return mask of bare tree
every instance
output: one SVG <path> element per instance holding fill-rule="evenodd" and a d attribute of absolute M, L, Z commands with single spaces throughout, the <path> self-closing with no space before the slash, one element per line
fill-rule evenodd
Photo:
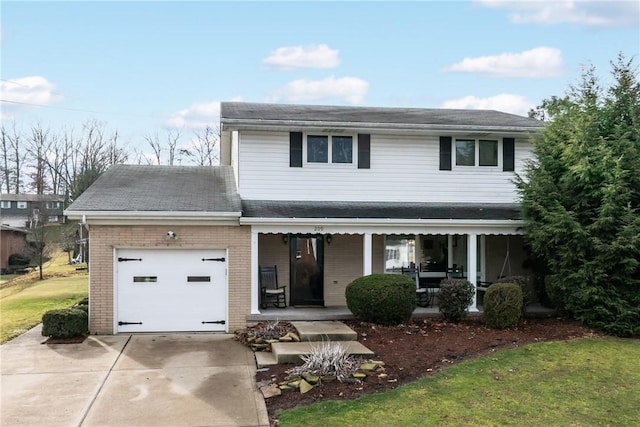
<path fill-rule="evenodd" d="M 31 127 L 31 132 L 27 149 L 31 161 L 33 162 L 31 166 L 33 170 L 30 174 L 31 180 L 30 187 L 38 194 L 45 194 L 46 191 L 51 189 L 47 178 L 47 164 L 46 155 L 53 143 L 55 136 L 51 134 L 50 129 L 43 127 L 39 122 Z"/>
<path fill-rule="evenodd" d="M 26 159 L 27 153 L 22 143 L 20 132 L 17 131 L 15 122 L 13 122 L 10 128 L 3 124 L 1 128 L 0 141 L 2 152 L 2 169 L 0 172 L 2 176 L 2 187 L 5 188 L 7 193 L 20 193 L 22 189 L 23 185 L 21 172 Z"/>
<path fill-rule="evenodd" d="M 153 164 L 162 165 L 162 153 L 163 149 L 157 132 L 153 135 L 149 134 L 144 136 L 144 139 L 152 150 L 153 150 L 153 154 L 155 158 L 155 162 L 153 163 L 148 160 L 148 164 Z"/>
<path fill-rule="evenodd" d="M 192 146 L 188 149 L 180 150 L 196 164 L 202 166 L 210 166 L 218 163 L 219 156 L 218 155 L 219 150 L 217 146 L 220 139 L 220 131 L 219 127 L 212 127 L 208 125 L 203 129 L 195 131 Z"/>

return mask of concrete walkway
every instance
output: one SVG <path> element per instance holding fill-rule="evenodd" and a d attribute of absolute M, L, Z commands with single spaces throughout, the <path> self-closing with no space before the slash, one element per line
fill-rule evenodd
<path fill-rule="evenodd" d="M 265 403 L 255 383 L 255 363 L 253 353 L 230 335 L 222 334 L 152 334 L 104 336 L 91 336 L 81 344 L 41 344 L 44 340 L 39 326 L 0 347 L 1 393 L 0 425 L 5 426 L 183 426 L 269 426 Z"/>

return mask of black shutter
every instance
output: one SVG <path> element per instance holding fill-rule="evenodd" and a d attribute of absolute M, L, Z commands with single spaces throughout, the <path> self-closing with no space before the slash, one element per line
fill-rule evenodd
<path fill-rule="evenodd" d="M 503 138 L 503 171 L 515 171 L 515 161 L 514 156 L 515 158 L 514 149 L 515 149 L 514 144 L 515 143 L 514 138 Z"/>
<path fill-rule="evenodd" d="M 370 169 L 370 134 L 358 134 L 358 169 Z"/>
<path fill-rule="evenodd" d="M 452 170 L 452 137 L 444 136 L 440 136 L 440 165 L 439 170 Z"/>
<path fill-rule="evenodd" d="M 290 132 L 290 167 L 302 167 L 302 132 Z"/>

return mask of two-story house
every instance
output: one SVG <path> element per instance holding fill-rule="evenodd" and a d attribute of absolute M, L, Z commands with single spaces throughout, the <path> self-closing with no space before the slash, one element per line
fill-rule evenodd
<path fill-rule="evenodd" d="M 81 219 L 90 226 L 91 262 L 90 328 L 97 332 L 193 330 L 231 330 L 246 325 L 247 317 L 260 314 L 259 266 L 277 266 L 280 284 L 287 286 L 287 303 L 298 307 L 345 306 L 344 288 L 352 279 L 372 273 L 397 272 L 403 267 L 418 266 L 420 280 L 439 280 L 454 268 L 473 283 L 527 272 L 514 176 L 532 155 L 531 137 L 542 125 L 536 120 L 494 111 L 342 107 L 233 103 L 221 103 L 221 166 L 212 168 L 119 166 L 111 168 L 65 212 L 71 217 Z"/>
<path fill-rule="evenodd" d="M 17 194 L 0 194 L 0 223 L 8 226 L 22 228 L 30 228 L 37 221 L 42 221 L 46 223 L 62 223 L 64 220 L 63 210 L 64 196 L 60 195 Z"/>

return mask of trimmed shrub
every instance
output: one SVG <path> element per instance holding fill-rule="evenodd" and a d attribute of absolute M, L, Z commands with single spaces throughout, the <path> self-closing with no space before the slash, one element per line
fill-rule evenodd
<path fill-rule="evenodd" d="M 384 325 L 394 325 L 407 322 L 410 318 L 416 306 L 416 283 L 407 276 L 394 274 L 373 274 L 356 279 L 347 285 L 345 293 L 348 308 L 358 320 Z"/>
<path fill-rule="evenodd" d="M 438 301 L 439 309 L 446 320 L 453 322 L 459 322 L 466 318 L 468 311 L 468 306 L 473 302 L 474 289 L 473 285 L 466 279 L 443 279 L 440 284 L 440 288 L 438 294 Z"/>
<path fill-rule="evenodd" d="M 534 284 L 530 277 L 526 276 L 507 276 L 496 281 L 495 284 L 500 283 L 512 283 L 517 285 L 521 287 L 523 300 L 522 303 L 522 308 L 523 314 L 526 310 L 526 307 L 531 304 L 538 301 Z"/>
<path fill-rule="evenodd" d="M 523 302 L 522 289 L 520 285 L 513 283 L 498 283 L 490 286 L 486 292 L 484 299 L 484 316 L 487 326 L 496 329 L 500 329 L 511 328 L 517 324 L 521 315 Z"/>
<path fill-rule="evenodd" d="M 47 311 L 43 316 L 42 320 L 43 324 L 42 335 L 54 338 L 71 338 L 81 336 L 88 332 L 88 316 L 86 311 L 76 308 L 67 308 Z"/>

